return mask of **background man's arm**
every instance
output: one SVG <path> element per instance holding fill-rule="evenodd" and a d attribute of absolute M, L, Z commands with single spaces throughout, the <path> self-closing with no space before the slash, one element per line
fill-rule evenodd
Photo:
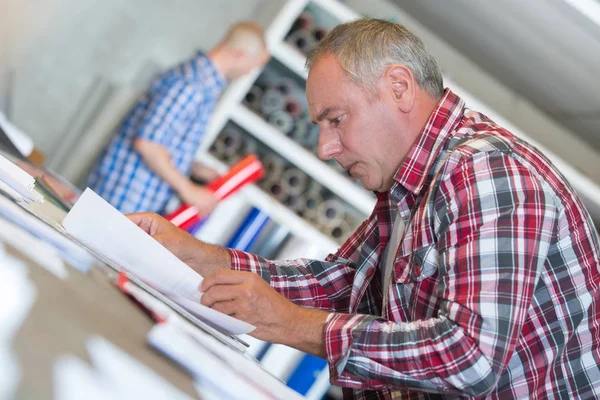
<path fill-rule="evenodd" d="M 172 163 L 167 150 L 164 146 L 143 138 L 137 138 L 134 143 L 134 148 L 142 157 L 144 161 L 151 170 L 168 184 L 181 198 L 185 203 L 196 205 L 199 209 L 199 214 L 207 214 L 213 209 L 216 204 L 216 200 L 213 195 L 209 190 L 202 186 L 194 184 L 187 176 L 178 171 Z"/>

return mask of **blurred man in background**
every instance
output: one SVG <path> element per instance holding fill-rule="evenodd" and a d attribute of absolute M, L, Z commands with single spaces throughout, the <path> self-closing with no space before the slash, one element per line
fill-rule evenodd
<path fill-rule="evenodd" d="M 269 59 L 262 29 L 254 22 L 241 22 L 231 27 L 222 40 L 206 54 L 199 52 L 191 59 L 169 70 L 158 78 L 138 101 L 123 121 L 90 175 L 87 185 L 123 213 L 142 211 L 163 212 L 171 195 L 175 192 L 184 203 L 197 206 L 201 214 L 208 214 L 216 204 L 216 200 L 208 189 L 191 181 L 190 174 L 201 175 L 206 180 L 215 177 L 213 173 L 195 163 L 194 158 L 217 100 L 225 88 L 227 80 L 233 80 L 264 64 Z"/>

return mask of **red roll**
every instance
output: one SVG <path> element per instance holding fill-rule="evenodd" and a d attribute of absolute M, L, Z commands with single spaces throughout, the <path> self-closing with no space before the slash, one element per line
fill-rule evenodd
<path fill-rule="evenodd" d="M 212 191 L 219 201 L 223 200 L 246 185 L 257 181 L 263 177 L 264 173 L 264 169 L 262 164 L 256 155 L 250 154 L 242 159 L 229 170 L 228 173 L 214 180 L 206 186 Z M 175 225 L 183 229 L 195 226 L 202 216 L 199 215 L 197 207 L 186 204 L 182 204 L 179 208 L 165 217 Z"/>

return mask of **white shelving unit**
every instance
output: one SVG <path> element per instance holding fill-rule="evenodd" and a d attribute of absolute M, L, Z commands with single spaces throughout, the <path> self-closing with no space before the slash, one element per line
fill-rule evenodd
<path fill-rule="evenodd" d="M 260 69 L 239 79 L 231 84 L 220 99 L 197 157 L 221 170 L 225 170 L 226 166 L 209 153 L 209 149 L 228 122 L 232 122 L 257 139 L 274 152 L 296 166 L 336 196 L 344 200 L 366 218 L 371 212 L 375 204 L 375 198 L 372 193 L 355 184 L 348 178 L 269 124 L 261 117 L 246 107 L 243 102 L 245 96 L 261 73 Z M 360 16 L 344 5 L 334 0 L 291 0 L 286 2 L 265 33 L 269 50 L 273 58 L 285 67 L 289 76 L 306 80 L 307 72 L 305 68 L 306 58 L 302 53 L 284 40 L 297 18 L 308 6 L 327 14 L 327 19 L 340 23 Z M 294 235 L 319 244 L 325 252 L 333 252 L 340 246 L 334 239 L 323 233 L 255 185 L 252 185 L 243 190 L 243 196 L 251 205 L 267 211 L 272 219 L 291 230 Z"/>

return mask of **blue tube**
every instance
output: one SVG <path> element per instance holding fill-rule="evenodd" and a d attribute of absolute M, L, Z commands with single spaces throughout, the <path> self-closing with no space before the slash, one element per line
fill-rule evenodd
<path fill-rule="evenodd" d="M 253 207 L 241 224 L 237 231 L 234 234 L 225 247 L 233 248 L 244 251 L 246 251 L 253 245 L 260 235 L 262 230 L 270 220 L 268 214 L 254 207 Z"/>

